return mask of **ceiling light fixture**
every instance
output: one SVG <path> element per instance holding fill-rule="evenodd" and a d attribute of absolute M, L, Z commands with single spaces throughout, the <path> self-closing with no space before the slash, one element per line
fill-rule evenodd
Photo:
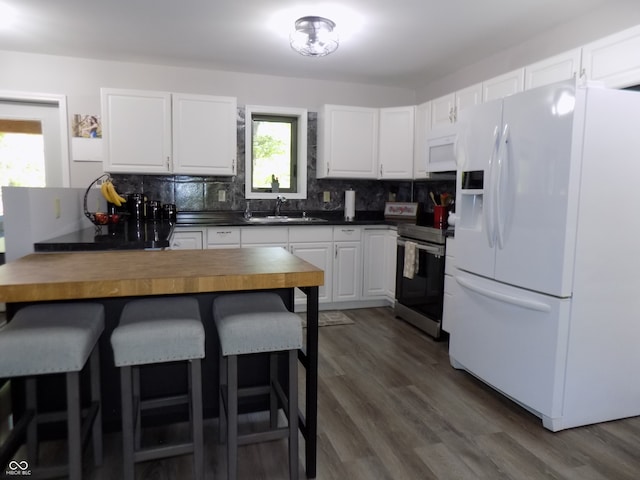
<path fill-rule="evenodd" d="M 316 16 L 306 16 L 298 19 L 295 23 L 295 30 L 290 35 L 290 44 L 293 49 L 302 55 L 306 56 L 317 57 L 325 56 L 333 52 L 337 49 L 339 44 L 337 32 L 334 31 L 335 23 L 328 19 Z"/>

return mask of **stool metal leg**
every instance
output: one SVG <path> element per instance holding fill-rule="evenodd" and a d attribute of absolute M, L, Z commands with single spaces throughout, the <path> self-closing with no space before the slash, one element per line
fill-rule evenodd
<path fill-rule="evenodd" d="M 277 428 L 278 418 L 277 420 L 278 404 L 278 398 L 274 386 L 278 381 L 278 353 L 270 353 L 269 355 L 270 381 L 270 400 L 269 398 L 270 406 L 270 425 L 271 429 Z"/>
<path fill-rule="evenodd" d="M 123 455 L 123 480 L 134 480 L 135 475 L 134 452 L 134 441 L 133 404 L 132 373 L 132 366 L 122 366 L 120 370 L 121 381 L 122 429 Z"/>
<path fill-rule="evenodd" d="M 237 367 L 238 357 L 230 354 L 227 358 L 227 408 L 228 412 L 227 429 L 227 458 L 228 480 L 236 480 L 237 476 L 238 429 L 238 374 Z"/>
<path fill-rule="evenodd" d="M 25 378 L 26 402 L 26 410 L 34 412 L 34 417 L 27 427 L 27 456 L 30 462 L 37 466 L 38 462 L 38 443 L 37 420 L 38 413 L 37 410 L 37 387 L 35 378 Z"/>
<path fill-rule="evenodd" d="M 133 406 L 135 414 L 134 440 L 136 449 L 141 449 L 141 416 L 142 414 L 140 388 L 140 367 L 132 367 L 133 395 Z"/>
<path fill-rule="evenodd" d="M 82 450 L 81 427 L 80 390 L 79 389 L 79 372 L 66 372 L 67 409 L 68 411 L 67 424 L 68 434 L 69 480 L 80 480 L 82 475 Z"/>
<path fill-rule="evenodd" d="M 191 404 L 191 417 L 194 464 L 194 476 L 195 480 L 202 480 L 204 477 L 204 447 L 203 424 L 202 387 L 201 359 L 194 359 L 189 362 L 191 391 L 190 390 Z"/>
<path fill-rule="evenodd" d="M 219 355 L 219 382 L 220 388 L 218 389 L 219 399 L 219 442 L 223 445 L 226 441 L 227 424 L 226 417 L 227 413 L 224 402 L 224 393 L 228 391 L 227 368 L 226 357 Z"/>
<path fill-rule="evenodd" d="M 289 437 L 289 466 L 290 480 L 298 480 L 299 465 L 298 454 L 298 386 L 297 363 L 297 350 L 292 350 L 288 352 L 288 372 L 289 380 L 288 403 L 288 407 L 287 411 L 288 415 Z"/>
<path fill-rule="evenodd" d="M 102 465 L 103 459 L 102 424 L 102 410 L 100 384 L 100 358 L 98 345 L 96 345 L 91 355 L 90 360 L 91 397 L 92 403 L 98 404 L 98 410 L 92 426 L 92 435 L 94 462 L 96 466 Z"/>

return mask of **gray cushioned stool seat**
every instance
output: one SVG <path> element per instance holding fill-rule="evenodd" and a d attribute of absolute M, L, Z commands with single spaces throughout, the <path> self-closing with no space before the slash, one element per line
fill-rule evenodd
<path fill-rule="evenodd" d="M 265 292 L 229 294 L 215 298 L 213 306 L 213 314 L 220 340 L 222 355 L 238 355 L 254 353 L 298 349 L 302 348 L 302 329 L 300 317 L 287 309 L 282 300 L 277 294 Z"/>
<path fill-rule="evenodd" d="M 111 337 L 115 365 L 120 368 L 120 381 L 122 410 L 123 480 L 134 480 L 136 463 L 188 454 L 193 454 L 193 480 L 204 479 L 204 452 L 201 361 L 205 356 L 205 331 L 201 320 L 198 300 L 188 296 L 169 296 L 130 300 L 123 309 L 118 326 L 114 330 Z M 143 446 L 141 440 L 141 418 L 144 411 L 160 409 L 184 404 L 188 405 L 191 438 L 186 441 L 156 446 Z M 149 364 L 185 362 L 188 372 L 188 388 L 186 394 L 152 398 L 142 398 L 140 386 L 141 369 Z"/>
<path fill-rule="evenodd" d="M 97 304 L 79 304 L 32 305 L 19 310 L 14 317 L 0 332 L 0 350 L 2 357 L 0 364 L 0 377 L 13 377 L 77 371 L 82 369 L 104 329 L 104 311 L 102 306 Z"/>
<path fill-rule="evenodd" d="M 302 328 L 300 316 L 288 311 L 280 295 L 269 292 L 251 292 L 221 295 L 215 298 L 213 304 L 213 314 L 220 342 L 220 378 L 219 401 L 220 441 L 227 441 L 227 480 L 236 480 L 238 445 L 288 438 L 289 446 L 289 475 L 291 480 L 297 480 L 299 467 L 298 450 L 298 403 L 297 362 L 298 350 L 302 348 Z M 238 433 L 238 399 L 243 396 L 269 395 L 270 422 L 268 430 L 242 434 Z M 269 353 L 269 383 L 263 386 L 238 388 L 238 357 L 243 354 Z M 280 356 L 286 356 L 288 374 L 287 378 L 288 386 L 286 391 L 281 384 L 278 373 L 278 360 Z M 278 404 L 283 407 L 288 421 L 286 427 L 278 427 Z"/>
<path fill-rule="evenodd" d="M 91 433 L 93 447 L 94 463 L 99 466 L 102 462 L 102 425 L 100 387 L 100 363 L 98 341 L 104 329 L 104 308 L 101 304 L 79 303 L 32 304 L 18 310 L 9 323 L 0 330 L 0 378 L 11 378 L 24 377 L 25 397 L 23 413 L 0 447 L 0 465 L 6 465 L 26 438 L 27 459 L 31 470 L 40 478 L 51 478 L 64 477 L 74 480 L 81 480 L 83 446 Z M 38 424 L 49 423 L 66 419 L 67 431 L 67 463 L 44 466 L 38 464 L 39 455 Z M 39 413 L 37 398 L 37 376 L 63 372 L 66 386 L 66 411 Z M 90 368 L 90 405 L 83 413 L 81 402 L 80 380 L 81 372 L 88 361 Z"/>
<path fill-rule="evenodd" d="M 205 354 L 205 332 L 201 321 L 198 303 L 193 297 L 168 297 L 136 300 L 126 304 L 121 315 L 119 325 L 112 334 L 111 341 L 116 366 L 149 364 L 203 358 Z"/>

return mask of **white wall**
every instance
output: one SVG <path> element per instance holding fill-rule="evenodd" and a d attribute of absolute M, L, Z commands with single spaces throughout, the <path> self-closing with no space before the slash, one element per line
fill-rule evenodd
<path fill-rule="evenodd" d="M 453 74 L 445 76 L 424 86 L 416 92 L 418 104 L 427 101 L 522 67 L 584 45 L 617 32 L 640 24 L 640 0 L 616 0 L 590 12 L 577 16 L 572 22 L 559 25 L 545 33 L 490 57 L 485 58 Z"/>
<path fill-rule="evenodd" d="M 91 228 L 92 224 L 84 215 L 84 195 L 87 188 L 38 188 L 16 187 L 2 187 L 2 195 L 5 214 L 4 219 L 6 254 L 6 262 L 11 261 L 33 252 L 33 244 L 37 242 L 73 232 L 85 228 Z M 87 201 L 88 211 L 106 211 L 106 204 L 97 187 L 90 191 Z M 58 200 L 60 205 L 59 212 L 56 204 Z"/>

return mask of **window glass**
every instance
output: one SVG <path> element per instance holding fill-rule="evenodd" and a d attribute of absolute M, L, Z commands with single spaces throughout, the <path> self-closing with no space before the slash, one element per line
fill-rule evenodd
<path fill-rule="evenodd" d="M 307 109 L 272 107 L 246 106 L 245 119 L 246 126 L 245 137 L 245 198 L 250 199 L 274 199 L 280 195 L 293 199 L 306 199 L 307 142 Z"/>

